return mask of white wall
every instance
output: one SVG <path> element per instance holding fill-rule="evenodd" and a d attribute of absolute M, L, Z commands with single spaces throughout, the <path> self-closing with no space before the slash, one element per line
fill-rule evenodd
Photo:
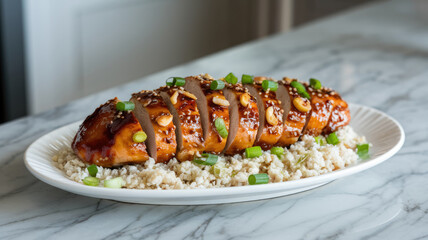
<path fill-rule="evenodd" d="M 65 103 L 74 99 L 123 83 L 134 80 L 143 76 L 224 48 L 252 38 L 251 28 L 255 20 L 250 16 L 253 11 L 251 1 L 205 0 L 72 0 L 24 0 L 24 10 L 28 77 L 28 89 L 30 113 L 37 113 Z"/>

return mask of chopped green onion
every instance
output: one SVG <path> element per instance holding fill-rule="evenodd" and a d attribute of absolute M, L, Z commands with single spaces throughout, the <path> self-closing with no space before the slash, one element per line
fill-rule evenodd
<path fill-rule="evenodd" d="M 321 137 L 319 136 L 315 136 L 317 137 L 314 137 L 315 142 L 320 145 L 321 145 Z"/>
<path fill-rule="evenodd" d="M 98 186 L 100 181 L 99 180 L 98 178 L 94 177 L 87 176 L 89 177 L 85 177 L 83 180 L 83 183 L 88 186 Z"/>
<path fill-rule="evenodd" d="M 271 91 L 276 91 L 278 88 L 278 83 L 270 80 L 263 80 L 262 85 L 262 89 L 263 87 L 264 91 L 270 90 Z"/>
<path fill-rule="evenodd" d="M 174 81 L 170 79 L 172 79 L 173 78 L 168 78 L 166 81 L 166 85 L 169 86 L 174 86 Z"/>
<path fill-rule="evenodd" d="M 284 152 L 284 148 L 280 147 L 272 147 L 271 150 L 271 154 L 277 155 L 279 159 L 283 154 Z"/>
<path fill-rule="evenodd" d="M 213 90 L 219 90 L 224 88 L 225 86 L 225 82 L 221 80 L 215 80 L 211 82 L 210 89 Z"/>
<path fill-rule="evenodd" d="M 184 86 L 185 84 L 185 79 L 180 77 L 174 77 L 173 79 L 175 87 L 176 86 Z"/>
<path fill-rule="evenodd" d="M 324 139 L 320 136 L 315 136 L 317 137 L 314 137 L 316 143 L 320 145 L 320 146 L 324 146 L 326 143 Z"/>
<path fill-rule="evenodd" d="M 122 102 L 118 102 L 116 105 L 116 109 L 120 111 L 125 111 L 134 110 L 135 106 L 133 102 L 128 101 L 124 101 Z"/>
<path fill-rule="evenodd" d="M 262 150 L 260 146 L 253 146 L 255 147 L 246 148 L 245 151 L 246 158 L 253 158 L 258 157 L 262 155 Z"/>
<path fill-rule="evenodd" d="M 290 84 L 292 87 L 297 89 L 297 92 L 305 92 L 306 90 L 305 86 L 299 82 L 297 81 L 292 81 Z"/>
<path fill-rule="evenodd" d="M 294 89 L 295 87 L 300 96 L 305 97 L 303 98 L 311 99 L 311 96 L 308 94 L 304 85 L 297 81 L 292 81 L 290 84 Z"/>
<path fill-rule="evenodd" d="M 226 128 L 224 120 L 221 118 L 217 118 L 214 123 L 215 126 L 217 131 L 222 138 L 226 138 L 228 136 L 228 132 Z"/>
<path fill-rule="evenodd" d="M 320 81 L 314 78 L 311 78 L 310 81 L 310 86 L 315 89 L 317 89 L 315 90 L 321 89 L 322 85 Z"/>
<path fill-rule="evenodd" d="M 133 140 L 134 142 L 139 143 L 144 142 L 147 138 L 147 136 L 145 132 L 143 131 L 139 131 L 133 134 Z"/>
<path fill-rule="evenodd" d="M 248 177 L 248 181 L 249 185 L 264 184 L 270 183 L 269 182 L 269 178 L 268 174 L 264 173 L 260 173 L 262 174 L 252 174 Z"/>
<path fill-rule="evenodd" d="M 305 98 L 310 100 L 311 98 L 311 97 L 308 92 L 303 92 L 299 93 L 301 96 Z"/>
<path fill-rule="evenodd" d="M 112 179 L 106 180 L 104 182 L 104 187 L 109 188 L 121 188 L 123 184 L 123 180 L 122 177 L 117 177 Z"/>
<path fill-rule="evenodd" d="M 223 167 L 224 168 L 223 166 L 219 166 L 219 164 L 214 164 L 216 165 L 212 166 L 211 171 L 212 169 L 212 174 L 217 177 L 220 177 Z"/>
<path fill-rule="evenodd" d="M 94 164 L 93 164 L 89 166 L 88 165 L 87 169 L 90 176 L 95 177 L 96 177 L 96 175 L 98 171 L 97 166 Z"/>
<path fill-rule="evenodd" d="M 224 77 L 225 81 L 231 84 L 236 84 L 238 82 L 238 78 L 232 73 L 229 73 L 225 78 Z"/>
<path fill-rule="evenodd" d="M 365 160 L 369 158 L 370 158 L 369 151 L 369 144 L 358 144 L 357 147 L 357 153 L 361 159 Z"/>
<path fill-rule="evenodd" d="M 216 164 L 217 160 L 218 160 L 218 156 L 213 154 L 205 153 L 204 153 L 200 155 L 202 155 L 202 157 L 195 157 L 193 161 L 194 162 L 198 164 L 204 165 L 208 165 L 212 166 L 212 165 Z"/>
<path fill-rule="evenodd" d="M 297 164 L 299 164 L 305 161 L 310 155 L 311 154 L 307 153 L 306 154 L 298 159 Z"/>
<path fill-rule="evenodd" d="M 245 84 L 252 84 L 254 82 L 253 77 L 253 76 L 245 74 L 243 74 L 241 80 L 242 83 Z"/>
<path fill-rule="evenodd" d="M 185 84 L 185 79 L 180 77 L 171 77 L 166 80 L 166 85 L 169 86 L 184 86 Z M 169 80 L 172 79 L 172 81 Z"/>
<path fill-rule="evenodd" d="M 332 133 L 331 133 L 327 136 L 326 141 L 327 139 L 327 143 L 334 145 L 337 145 L 339 142 L 339 140 L 335 132 L 334 132 Z"/>

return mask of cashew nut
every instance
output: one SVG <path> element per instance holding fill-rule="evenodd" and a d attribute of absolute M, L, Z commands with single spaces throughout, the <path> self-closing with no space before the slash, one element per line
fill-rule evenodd
<path fill-rule="evenodd" d="M 278 120 L 274 113 L 274 108 L 271 106 L 266 109 L 266 119 L 268 123 L 274 126 L 276 126 L 278 124 Z"/>
<path fill-rule="evenodd" d="M 301 112 L 307 112 L 311 110 L 311 106 L 310 101 L 305 98 L 306 99 L 299 97 L 293 99 L 293 105 Z"/>
<path fill-rule="evenodd" d="M 164 127 L 169 125 L 172 121 L 173 120 L 173 116 L 171 115 L 161 115 L 163 116 L 159 116 L 156 120 L 156 121 L 159 125 Z"/>
<path fill-rule="evenodd" d="M 216 105 L 224 106 L 228 106 L 231 104 L 225 99 L 220 98 L 216 96 L 214 97 L 213 98 L 213 103 L 217 104 Z"/>
<path fill-rule="evenodd" d="M 242 94 L 241 94 L 240 98 L 240 102 L 242 106 L 247 107 L 250 101 L 250 95 L 248 93 L 244 93 Z"/>

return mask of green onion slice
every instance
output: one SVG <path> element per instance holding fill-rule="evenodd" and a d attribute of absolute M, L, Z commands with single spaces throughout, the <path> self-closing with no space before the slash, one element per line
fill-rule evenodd
<path fill-rule="evenodd" d="M 123 181 L 122 177 L 117 177 L 112 179 L 106 180 L 104 182 L 104 187 L 109 188 L 121 188 L 123 184 L 124 181 Z"/>
<path fill-rule="evenodd" d="M 269 90 L 272 91 L 276 91 L 278 88 L 278 83 L 270 80 L 263 80 L 262 85 L 263 90 L 265 91 Z"/>
<path fill-rule="evenodd" d="M 236 84 L 238 81 L 238 79 L 232 72 L 230 73 L 224 78 L 226 82 L 230 83 L 231 84 Z"/>
<path fill-rule="evenodd" d="M 304 154 L 306 155 L 301 156 L 298 160 L 296 164 L 299 164 L 307 160 L 310 155 L 309 153 Z"/>
<path fill-rule="evenodd" d="M 317 137 L 314 137 L 316 143 L 320 145 L 320 146 L 324 146 L 326 143 L 324 139 L 320 136 L 315 136 Z"/>
<path fill-rule="evenodd" d="M 269 182 L 269 178 L 268 174 L 264 173 L 260 173 L 262 174 L 252 174 L 248 177 L 248 181 L 249 185 L 264 184 L 270 183 Z"/>
<path fill-rule="evenodd" d="M 211 82 L 210 89 L 213 90 L 219 90 L 224 88 L 225 86 L 225 82 L 221 80 L 215 80 Z"/>
<path fill-rule="evenodd" d="M 217 118 L 214 123 L 215 126 L 217 131 L 222 138 L 226 138 L 228 136 L 228 132 L 226 128 L 224 120 L 221 118 Z"/>
<path fill-rule="evenodd" d="M 310 100 L 311 98 L 311 97 L 308 92 L 303 92 L 298 94 L 302 95 L 301 96 L 305 98 Z"/>
<path fill-rule="evenodd" d="M 252 84 L 254 82 L 253 77 L 253 76 L 245 74 L 243 74 L 241 80 L 242 83 L 245 84 Z"/>
<path fill-rule="evenodd" d="M 174 83 L 173 78 L 168 78 L 166 81 L 166 85 L 169 86 L 174 86 Z"/>
<path fill-rule="evenodd" d="M 98 186 L 100 181 L 99 180 L 98 178 L 94 177 L 87 176 L 89 177 L 85 177 L 83 180 L 83 183 L 88 186 Z"/>
<path fill-rule="evenodd" d="M 185 84 L 185 79 L 180 77 L 174 77 L 173 80 L 175 86 L 184 86 Z"/>
<path fill-rule="evenodd" d="M 245 151 L 246 158 L 253 158 L 258 157 L 262 155 L 262 150 L 260 146 L 253 146 L 255 147 L 246 148 Z"/>
<path fill-rule="evenodd" d="M 339 142 L 339 140 L 335 132 L 334 132 L 332 133 L 331 133 L 327 136 L 326 141 L 327 139 L 327 143 L 334 145 L 337 145 Z"/>
<path fill-rule="evenodd" d="M 305 97 L 303 98 L 311 99 L 311 97 L 306 90 L 306 89 L 304 85 L 297 81 L 292 81 L 290 84 L 294 89 L 295 87 L 300 96 Z"/>
<path fill-rule="evenodd" d="M 322 85 L 320 81 L 314 78 L 311 78 L 310 81 L 310 86 L 315 89 L 317 89 L 315 90 L 321 89 Z"/>
<path fill-rule="evenodd" d="M 369 158 L 370 158 L 369 151 L 369 144 L 358 144 L 357 147 L 357 153 L 361 159 L 365 160 Z"/>
<path fill-rule="evenodd" d="M 180 77 L 171 77 L 166 80 L 166 85 L 169 86 L 184 86 L 185 84 L 185 79 Z M 173 80 L 170 80 L 171 79 Z"/>
<path fill-rule="evenodd" d="M 277 155 L 279 159 L 283 154 L 284 152 L 284 148 L 280 147 L 272 147 L 271 150 L 271 154 Z"/>
<path fill-rule="evenodd" d="M 95 177 L 96 177 L 96 175 L 98 171 L 98 169 L 96 165 L 94 164 L 93 164 L 89 166 L 88 165 L 87 169 L 90 176 Z"/>
<path fill-rule="evenodd" d="M 195 157 L 192 161 L 198 164 L 204 165 L 208 165 L 212 166 L 212 165 L 216 164 L 217 160 L 218 160 L 218 156 L 216 155 L 207 153 L 203 153 L 202 156 L 203 157 Z"/>
<path fill-rule="evenodd" d="M 220 175 L 222 171 L 223 167 L 217 166 L 219 165 L 214 165 L 212 168 L 212 174 L 217 177 L 220 177 Z"/>
<path fill-rule="evenodd" d="M 294 88 L 296 88 L 298 92 L 305 92 L 306 90 L 305 86 L 299 82 L 297 81 L 293 81 L 289 84 Z"/>
<path fill-rule="evenodd" d="M 135 106 L 133 102 L 128 101 L 124 101 L 122 102 L 118 102 L 116 105 L 116 109 L 120 111 L 125 111 L 134 110 Z"/>
<path fill-rule="evenodd" d="M 133 141 L 137 143 L 139 143 L 144 142 L 147 138 L 147 136 L 145 132 L 143 131 L 139 131 L 135 133 L 134 132 L 132 139 L 133 137 Z"/>
<path fill-rule="evenodd" d="M 321 136 L 318 136 L 314 137 L 315 142 L 320 145 L 321 145 Z"/>

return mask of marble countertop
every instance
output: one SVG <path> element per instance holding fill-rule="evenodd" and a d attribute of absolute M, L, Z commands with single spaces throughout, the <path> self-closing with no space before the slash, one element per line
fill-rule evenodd
<path fill-rule="evenodd" d="M 79 100 L 51 111 L 17 120 L 0 126 L 0 239 L 67 239 L 78 238 L 101 239 L 253 239 L 427 239 L 428 233 L 428 120 L 428 73 L 428 3 L 423 1 L 389 1 L 369 5 L 325 19 L 290 32 L 242 45 L 144 78 Z M 114 95 L 127 99 L 130 93 L 143 89 L 152 89 L 162 84 L 166 78 L 173 75 L 184 76 L 207 72 L 216 77 L 223 76 L 232 71 L 237 74 L 246 73 L 276 77 L 289 76 L 306 80 L 310 77 L 317 77 L 327 86 L 335 88 L 347 101 L 374 107 L 396 118 L 405 129 L 406 141 L 401 151 L 388 161 L 367 171 L 339 180 L 314 190 L 290 196 L 246 203 L 202 206 L 161 206 L 129 204 L 80 196 L 57 189 L 38 180 L 25 169 L 22 155 L 30 143 L 51 130 L 83 118 L 97 106 Z"/>

